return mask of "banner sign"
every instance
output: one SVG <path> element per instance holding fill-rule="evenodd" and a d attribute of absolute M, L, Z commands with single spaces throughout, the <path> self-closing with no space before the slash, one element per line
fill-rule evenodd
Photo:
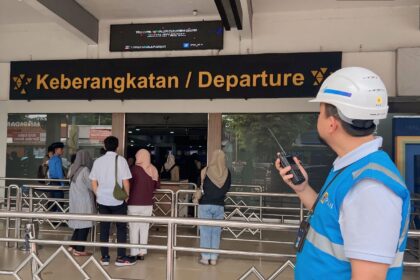
<path fill-rule="evenodd" d="M 317 53 L 269 54 L 220 56 L 148 58 L 128 59 L 98 59 L 43 61 L 20 61 L 11 63 L 10 92 L 10 100 L 48 100 L 139 99 L 180 99 L 259 98 L 283 98 L 314 97 L 320 86 L 327 76 L 341 67 L 342 52 L 324 52 Z"/>

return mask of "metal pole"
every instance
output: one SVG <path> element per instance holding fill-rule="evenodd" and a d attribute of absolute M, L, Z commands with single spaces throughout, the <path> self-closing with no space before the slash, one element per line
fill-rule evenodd
<path fill-rule="evenodd" d="M 173 224 L 174 223 L 170 222 L 168 224 L 168 228 L 167 247 L 167 260 L 166 275 L 166 279 L 169 280 L 173 280 L 174 278 L 174 263 L 173 244 Z"/>
<path fill-rule="evenodd" d="M 179 200 L 178 192 L 174 193 L 176 194 L 172 193 L 172 201 L 173 213 L 172 211 L 173 216 L 171 216 L 177 218 L 178 216 L 178 198 Z M 177 224 L 175 224 L 174 229 L 174 246 L 176 246 L 177 242 Z M 176 258 L 176 252 L 174 252 L 174 258 Z M 174 197 L 175 194 L 175 199 Z M 169 230 L 168 231 L 169 233 Z"/>
<path fill-rule="evenodd" d="M 21 212 L 22 210 L 22 201 L 23 197 L 21 188 L 17 186 L 16 189 L 16 206 L 17 211 Z M 15 238 L 20 238 L 20 233 L 21 219 L 20 217 L 15 220 Z M 18 243 L 15 243 L 15 247 L 18 248 Z"/>
<path fill-rule="evenodd" d="M 263 198 L 260 194 L 259 198 L 260 208 L 260 219 L 262 223 L 263 220 L 263 213 L 262 209 L 263 205 Z M 263 236 L 262 237 L 263 232 L 261 228 L 260 231 L 260 240 L 262 240 Z M 262 193 L 262 188 L 260 186 L 259 190 L 259 193 Z"/>
<path fill-rule="evenodd" d="M 13 185 L 9 185 L 7 189 L 7 201 L 6 210 L 8 213 L 11 209 L 11 197 L 10 199 L 11 193 L 11 186 Z M 6 218 L 6 228 L 5 237 L 8 238 L 9 236 L 10 222 L 10 218 Z M 9 247 L 9 242 L 8 243 L 7 241 L 6 246 Z"/>

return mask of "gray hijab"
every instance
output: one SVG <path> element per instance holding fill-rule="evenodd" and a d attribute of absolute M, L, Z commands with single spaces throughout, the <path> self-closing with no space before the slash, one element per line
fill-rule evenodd
<path fill-rule="evenodd" d="M 88 151 L 84 150 L 80 150 L 76 153 L 76 157 L 74 162 L 71 168 L 69 176 L 68 176 L 72 182 L 76 182 L 77 178 L 84 167 L 86 167 L 90 170 L 91 170 L 93 163 L 93 161 Z"/>

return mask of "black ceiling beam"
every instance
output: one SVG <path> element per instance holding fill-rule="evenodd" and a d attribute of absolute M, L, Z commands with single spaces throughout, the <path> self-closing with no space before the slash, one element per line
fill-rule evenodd
<path fill-rule="evenodd" d="M 236 26 L 238 30 L 242 30 L 243 25 L 242 24 L 242 12 L 241 5 L 239 0 L 230 0 L 230 4 L 235 20 Z"/>
<path fill-rule="evenodd" d="M 229 31 L 231 29 L 231 25 L 229 23 L 225 9 L 223 5 L 222 0 L 214 0 L 220 16 L 225 30 Z"/>

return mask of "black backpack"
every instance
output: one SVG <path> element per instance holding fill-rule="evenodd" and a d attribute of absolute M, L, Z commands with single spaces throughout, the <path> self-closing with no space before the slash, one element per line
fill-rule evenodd
<path fill-rule="evenodd" d="M 48 173 L 48 169 L 49 169 L 48 165 L 44 168 L 43 164 L 39 165 L 37 174 L 37 178 L 41 179 L 45 179 L 49 177 L 47 175 Z M 38 182 L 43 184 L 46 182 L 44 181 L 40 181 Z"/>
<path fill-rule="evenodd" d="M 170 180 L 171 178 L 171 173 L 172 169 L 176 167 L 176 165 L 174 165 L 168 170 L 167 171 L 164 167 L 163 170 L 160 175 L 160 179 L 163 180 Z"/>

